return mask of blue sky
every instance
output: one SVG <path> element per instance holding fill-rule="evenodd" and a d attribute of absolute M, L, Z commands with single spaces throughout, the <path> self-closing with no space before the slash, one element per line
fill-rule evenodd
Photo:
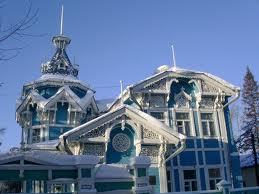
<path fill-rule="evenodd" d="M 67 50 L 71 60 L 75 59 L 76 63 L 80 65 L 79 78 L 96 89 L 96 98 L 115 98 L 119 93 L 119 80 L 123 80 L 127 85 L 143 79 L 151 75 L 158 66 L 165 64 L 172 65 L 171 43 L 175 45 L 176 60 L 178 67 L 208 72 L 218 76 L 240 87 L 247 64 L 249 65 L 256 78 L 259 78 L 259 0 L 172 0 L 109 0 L 105 1 L 99 0 L 79 0 L 75 1 L 63 0 L 40 0 L 32 2 L 33 10 L 39 9 L 38 22 L 30 28 L 30 33 L 43 36 L 30 37 L 20 40 L 11 40 L 1 45 L 7 48 L 12 48 L 18 46 L 23 48 L 18 57 L 6 62 L 1 62 L 0 82 L 4 82 L 4 86 L 0 88 L 0 127 L 6 127 L 7 131 L 4 137 L 2 151 L 19 144 L 21 131 L 15 120 L 15 103 L 20 94 L 23 84 L 36 79 L 40 76 L 40 64 L 49 60 L 54 52 L 54 47 L 51 42 L 51 38 L 59 33 L 59 22 L 61 5 L 64 4 L 64 34 L 72 39 L 71 44 Z M 24 16 L 29 5 L 28 1 L 8 0 L 0 11 L 0 18 L 3 26 L 8 26 Z M 103 86 L 117 86 L 110 88 L 103 88 Z"/>

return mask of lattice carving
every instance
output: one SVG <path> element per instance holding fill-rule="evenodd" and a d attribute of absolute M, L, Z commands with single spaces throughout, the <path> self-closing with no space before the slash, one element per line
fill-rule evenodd
<path fill-rule="evenodd" d="M 150 85 L 145 88 L 145 89 L 154 90 L 166 90 L 166 80 L 164 79 L 160 81 Z"/>
<path fill-rule="evenodd" d="M 214 107 L 215 99 L 216 98 L 210 97 L 202 97 L 200 104 L 200 108 L 213 108 Z"/>
<path fill-rule="evenodd" d="M 158 94 L 154 94 L 150 96 L 150 106 L 153 107 L 165 107 L 165 99 L 164 95 Z"/>
<path fill-rule="evenodd" d="M 207 82 L 202 81 L 201 83 L 202 91 L 204 92 L 217 93 L 219 91 L 218 88 L 215 87 L 206 83 Z"/>
<path fill-rule="evenodd" d="M 90 138 L 101 137 L 105 137 L 105 128 L 103 127 L 99 128 L 97 128 L 89 132 L 82 137 Z"/>
<path fill-rule="evenodd" d="M 91 155 L 100 156 L 104 156 L 105 152 L 105 145 L 103 144 L 86 144 L 88 143 L 84 144 L 83 153 L 85 155 Z"/>
<path fill-rule="evenodd" d="M 142 145 L 140 155 L 146 156 L 150 157 L 152 163 L 157 163 L 158 161 L 159 149 L 159 145 Z"/>
<path fill-rule="evenodd" d="M 142 136 L 143 138 L 152 139 L 159 139 L 159 135 L 148 129 L 144 128 L 142 130 Z"/>

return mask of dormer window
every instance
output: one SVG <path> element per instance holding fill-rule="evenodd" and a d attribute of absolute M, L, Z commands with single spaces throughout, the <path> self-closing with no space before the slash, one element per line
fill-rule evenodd
<path fill-rule="evenodd" d="M 59 69 L 67 70 L 66 69 L 66 65 L 64 63 L 60 63 L 59 65 Z"/>

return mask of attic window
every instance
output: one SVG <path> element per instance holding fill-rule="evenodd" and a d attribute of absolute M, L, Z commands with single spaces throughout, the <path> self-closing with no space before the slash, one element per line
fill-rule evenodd
<path fill-rule="evenodd" d="M 59 68 L 65 70 L 66 68 L 64 63 L 60 63 L 59 66 Z"/>

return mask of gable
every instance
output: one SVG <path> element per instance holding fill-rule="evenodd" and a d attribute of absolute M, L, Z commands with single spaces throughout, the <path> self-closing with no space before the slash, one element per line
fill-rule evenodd
<path fill-rule="evenodd" d="M 94 130 L 105 125 L 111 125 L 112 122 L 119 123 L 123 126 L 125 122 L 129 122 L 129 118 L 131 121 L 130 125 L 141 126 L 151 131 L 159 136 L 163 137 L 169 143 L 177 145 L 181 139 L 185 139 L 185 136 L 174 131 L 169 127 L 163 123 L 151 116 L 133 107 L 125 105 L 114 111 L 109 112 L 80 126 L 73 129 L 67 132 L 60 136 L 60 140 L 64 138 L 68 141 L 78 141 L 82 137 L 87 137 L 90 133 L 95 134 Z M 136 127 L 139 131 L 141 133 L 140 127 Z M 99 136 L 103 136 L 103 132 L 102 135 L 100 134 Z M 158 138 L 158 139 L 160 143 L 160 139 Z M 104 142 L 104 137 L 103 140 Z"/>

